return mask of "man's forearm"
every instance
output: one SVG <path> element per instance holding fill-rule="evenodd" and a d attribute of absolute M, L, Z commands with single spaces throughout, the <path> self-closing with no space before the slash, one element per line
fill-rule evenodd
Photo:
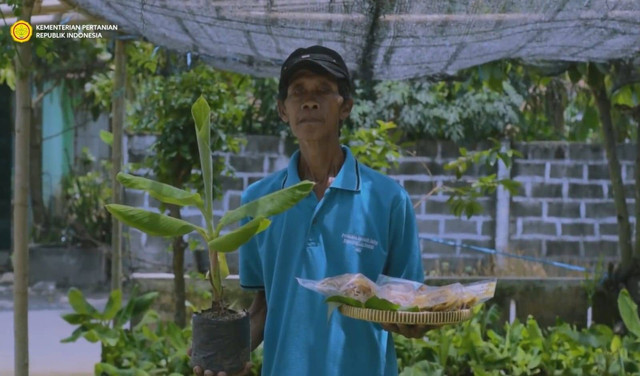
<path fill-rule="evenodd" d="M 251 351 L 255 350 L 262 342 L 264 337 L 264 328 L 266 320 L 267 308 L 265 293 L 264 291 L 259 291 L 256 295 L 249 309 L 250 319 Z"/>

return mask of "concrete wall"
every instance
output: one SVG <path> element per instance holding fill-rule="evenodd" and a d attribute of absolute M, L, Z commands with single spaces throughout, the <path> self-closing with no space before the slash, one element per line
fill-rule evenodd
<path fill-rule="evenodd" d="M 524 155 L 515 166 L 513 173 L 514 178 L 523 183 L 522 189 L 513 199 L 512 207 L 514 212 L 511 223 L 511 246 L 528 251 L 538 250 L 541 255 L 549 257 L 560 257 L 564 256 L 591 259 L 600 256 L 607 258 L 615 258 L 619 256 L 616 215 L 609 175 L 609 170 L 604 148 L 598 145 L 559 143 L 532 143 L 515 145 Z M 635 144 L 620 144 L 617 151 L 630 214 L 635 213 L 634 186 Z"/>
<path fill-rule="evenodd" d="M 402 158 L 398 167 L 388 172 L 389 176 L 399 182 L 409 193 L 416 206 L 415 210 L 426 267 L 429 271 L 446 259 L 461 265 L 473 265 L 485 255 L 459 246 L 465 244 L 494 248 L 496 244 L 496 234 L 501 227 L 508 231 L 506 251 L 580 264 L 593 263 L 602 255 L 606 260 L 618 259 L 616 218 L 608 176 L 608 168 L 602 145 L 550 142 L 517 143 L 512 147 L 522 153 L 508 174 L 523 185 L 514 197 L 507 197 L 508 216 L 496 220 L 496 196 L 480 199 L 484 212 L 469 219 L 456 217 L 450 211 L 446 203 L 448 196 L 442 191 L 427 197 L 432 188 L 443 185 L 456 186 L 454 174 L 444 170 L 444 165 L 458 156 L 458 146 L 445 142 L 419 142 L 412 149 L 413 155 Z M 224 195 L 214 203 L 214 215 L 221 216 L 225 211 L 239 206 L 241 193 L 251 183 L 286 166 L 288 157 L 295 148 L 292 142 L 268 136 L 250 136 L 242 152 L 236 155 L 221 154 L 229 168 L 235 170 L 235 176 L 222 176 Z M 167 241 L 147 236 L 135 230 L 130 230 L 131 268 L 137 271 L 169 271 L 171 264 Z M 622 144 L 618 149 L 630 212 L 634 211 L 634 202 L 632 194 L 635 144 Z M 128 158 L 133 161 L 140 161 L 148 151 L 153 139 L 147 136 L 131 136 L 127 143 Z M 149 208 L 158 208 L 157 202 L 142 192 L 125 192 L 126 203 Z M 181 214 L 191 222 L 202 224 L 198 213 L 186 208 Z M 476 168 L 465 178 L 469 179 L 489 173 L 482 168 Z M 439 244 L 427 239 L 436 237 L 455 242 L 458 246 Z M 188 263 L 192 263 L 191 255 L 187 255 Z M 232 264 L 236 256 L 231 254 Z"/>

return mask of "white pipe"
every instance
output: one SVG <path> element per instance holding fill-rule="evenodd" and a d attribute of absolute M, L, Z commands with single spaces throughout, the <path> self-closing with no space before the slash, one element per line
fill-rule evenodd
<path fill-rule="evenodd" d="M 589 306 L 587 312 L 587 328 L 591 328 L 590 327 L 592 324 L 592 306 Z"/>
<path fill-rule="evenodd" d="M 509 312 L 509 323 L 511 324 L 515 321 L 516 317 L 516 305 L 515 300 L 511 299 L 510 301 Z"/>
<path fill-rule="evenodd" d="M 510 192 L 501 185 L 497 189 L 496 196 L 495 215 L 496 213 L 495 225 L 495 245 L 497 250 L 503 252 L 507 252 L 509 247 L 510 215 Z M 511 170 L 500 159 L 498 169 L 498 178 L 499 180 L 511 178 Z M 501 142 L 501 151 L 505 152 L 511 148 L 510 141 L 504 138 Z M 495 258 L 496 263 L 499 268 L 504 268 L 504 256 L 498 255 Z"/>

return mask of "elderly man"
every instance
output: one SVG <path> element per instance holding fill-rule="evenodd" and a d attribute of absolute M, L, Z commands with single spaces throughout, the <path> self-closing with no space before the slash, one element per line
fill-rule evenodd
<path fill-rule="evenodd" d="M 397 375 L 396 355 L 390 330 L 410 337 L 421 337 L 428 328 L 415 326 L 380 325 L 349 318 L 336 313 L 327 321 L 327 307 L 322 296 L 298 285 L 296 277 L 315 280 L 346 273 L 361 273 L 374 280 L 381 274 L 419 281 L 424 279 L 413 209 L 408 195 L 396 182 L 358 162 L 348 148 L 339 144 L 340 127 L 352 110 L 350 75 L 342 58 L 336 51 L 320 46 L 296 49 L 286 60 L 281 69 L 278 98 L 278 109 L 281 119 L 289 125 L 299 144 L 299 149 L 292 156 L 288 167 L 253 184 L 243 193 L 243 204 L 306 179 L 316 182 L 314 191 L 289 211 L 273 217 L 271 227 L 240 248 L 240 283 L 243 288 L 258 291 L 251 308 L 251 337 L 253 349 L 264 340 L 264 357 L 262 374 L 268 376 L 294 376 Z M 216 375 L 213 371 L 206 370 L 205 375 Z M 196 374 L 204 374 L 198 367 Z"/>

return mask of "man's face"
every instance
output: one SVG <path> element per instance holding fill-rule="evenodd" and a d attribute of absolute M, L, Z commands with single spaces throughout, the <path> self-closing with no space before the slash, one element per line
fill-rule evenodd
<path fill-rule="evenodd" d="M 286 99 L 278 102 L 278 108 L 281 119 L 289 124 L 294 135 L 298 140 L 315 141 L 330 140 L 339 136 L 339 124 L 349 116 L 353 103 L 352 99 L 346 100 L 339 94 L 337 80 L 330 75 L 321 75 L 305 69 L 301 69 L 293 75 L 288 86 Z"/>

